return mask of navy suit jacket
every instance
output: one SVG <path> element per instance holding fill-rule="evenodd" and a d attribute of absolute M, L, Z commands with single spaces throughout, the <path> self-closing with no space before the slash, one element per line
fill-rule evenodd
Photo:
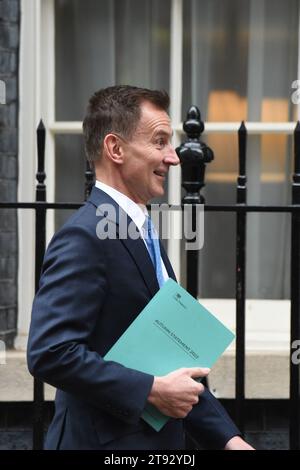
<path fill-rule="evenodd" d="M 152 262 L 142 239 L 122 238 L 118 235 L 120 216 L 127 218 L 127 223 L 132 222 L 112 198 L 102 191 L 94 187 L 88 200 L 55 235 L 50 243 L 45 256 L 39 289 L 34 300 L 28 346 L 28 368 L 33 375 L 57 388 L 54 417 L 48 431 L 45 448 L 53 449 L 184 449 L 184 430 L 189 431 L 208 448 L 223 448 L 228 439 L 240 433 L 224 409 L 207 389 L 200 398 L 199 402 L 185 420 L 171 419 L 158 434 L 140 418 L 153 383 L 154 376 L 124 367 L 116 362 L 104 361 L 103 357 L 155 294 L 159 288 Z M 162 257 L 170 277 L 175 278 L 172 267 L 162 246 Z M 105 203 L 116 209 L 116 217 L 111 217 L 111 212 L 95 209 Z M 102 237 L 105 227 L 116 232 L 114 239 Z"/>

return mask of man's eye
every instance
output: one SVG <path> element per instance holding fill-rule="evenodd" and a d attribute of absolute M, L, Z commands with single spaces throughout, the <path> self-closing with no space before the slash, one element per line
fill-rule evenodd
<path fill-rule="evenodd" d="M 163 147 L 167 144 L 166 143 L 165 139 L 161 138 L 156 141 L 157 146 L 162 147 Z"/>

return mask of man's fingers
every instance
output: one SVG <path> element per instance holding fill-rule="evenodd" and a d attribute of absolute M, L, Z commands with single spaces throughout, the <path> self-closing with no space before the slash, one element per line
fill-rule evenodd
<path fill-rule="evenodd" d="M 208 375 L 210 371 L 210 369 L 208 368 L 200 368 L 194 367 L 196 368 L 187 368 L 186 370 L 190 377 L 195 378 L 200 377 L 204 377 Z"/>

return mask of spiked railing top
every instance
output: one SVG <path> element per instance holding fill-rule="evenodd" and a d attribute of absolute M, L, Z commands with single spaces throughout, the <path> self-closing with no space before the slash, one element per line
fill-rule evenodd
<path fill-rule="evenodd" d="M 45 127 L 42 120 L 41 118 L 37 130 L 37 141 L 38 163 L 38 171 L 36 175 L 36 177 L 41 185 L 44 181 L 46 176 L 45 173 L 44 169 L 45 165 L 45 135 L 46 137 Z"/>
<path fill-rule="evenodd" d="M 244 122 L 243 120 L 238 131 L 238 135 L 239 153 L 239 172 L 240 176 L 246 176 L 246 152 L 247 134 L 247 130 Z"/>

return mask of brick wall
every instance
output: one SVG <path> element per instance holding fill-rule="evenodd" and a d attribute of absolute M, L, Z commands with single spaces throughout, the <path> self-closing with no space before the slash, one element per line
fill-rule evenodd
<path fill-rule="evenodd" d="M 18 132 L 18 57 L 20 22 L 20 9 L 19 0 L 0 0 L 0 79 L 5 83 L 6 91 L 6 104 L 0 104 L 0 202 L 17 201 L 17 180 Z M 0 339 L 5 340 L 7 348 L 13 346 L 13 340 L 16 333 L 17 315 L 17 214 L 15 210 L 7 209 L 0 209 Z"/>

